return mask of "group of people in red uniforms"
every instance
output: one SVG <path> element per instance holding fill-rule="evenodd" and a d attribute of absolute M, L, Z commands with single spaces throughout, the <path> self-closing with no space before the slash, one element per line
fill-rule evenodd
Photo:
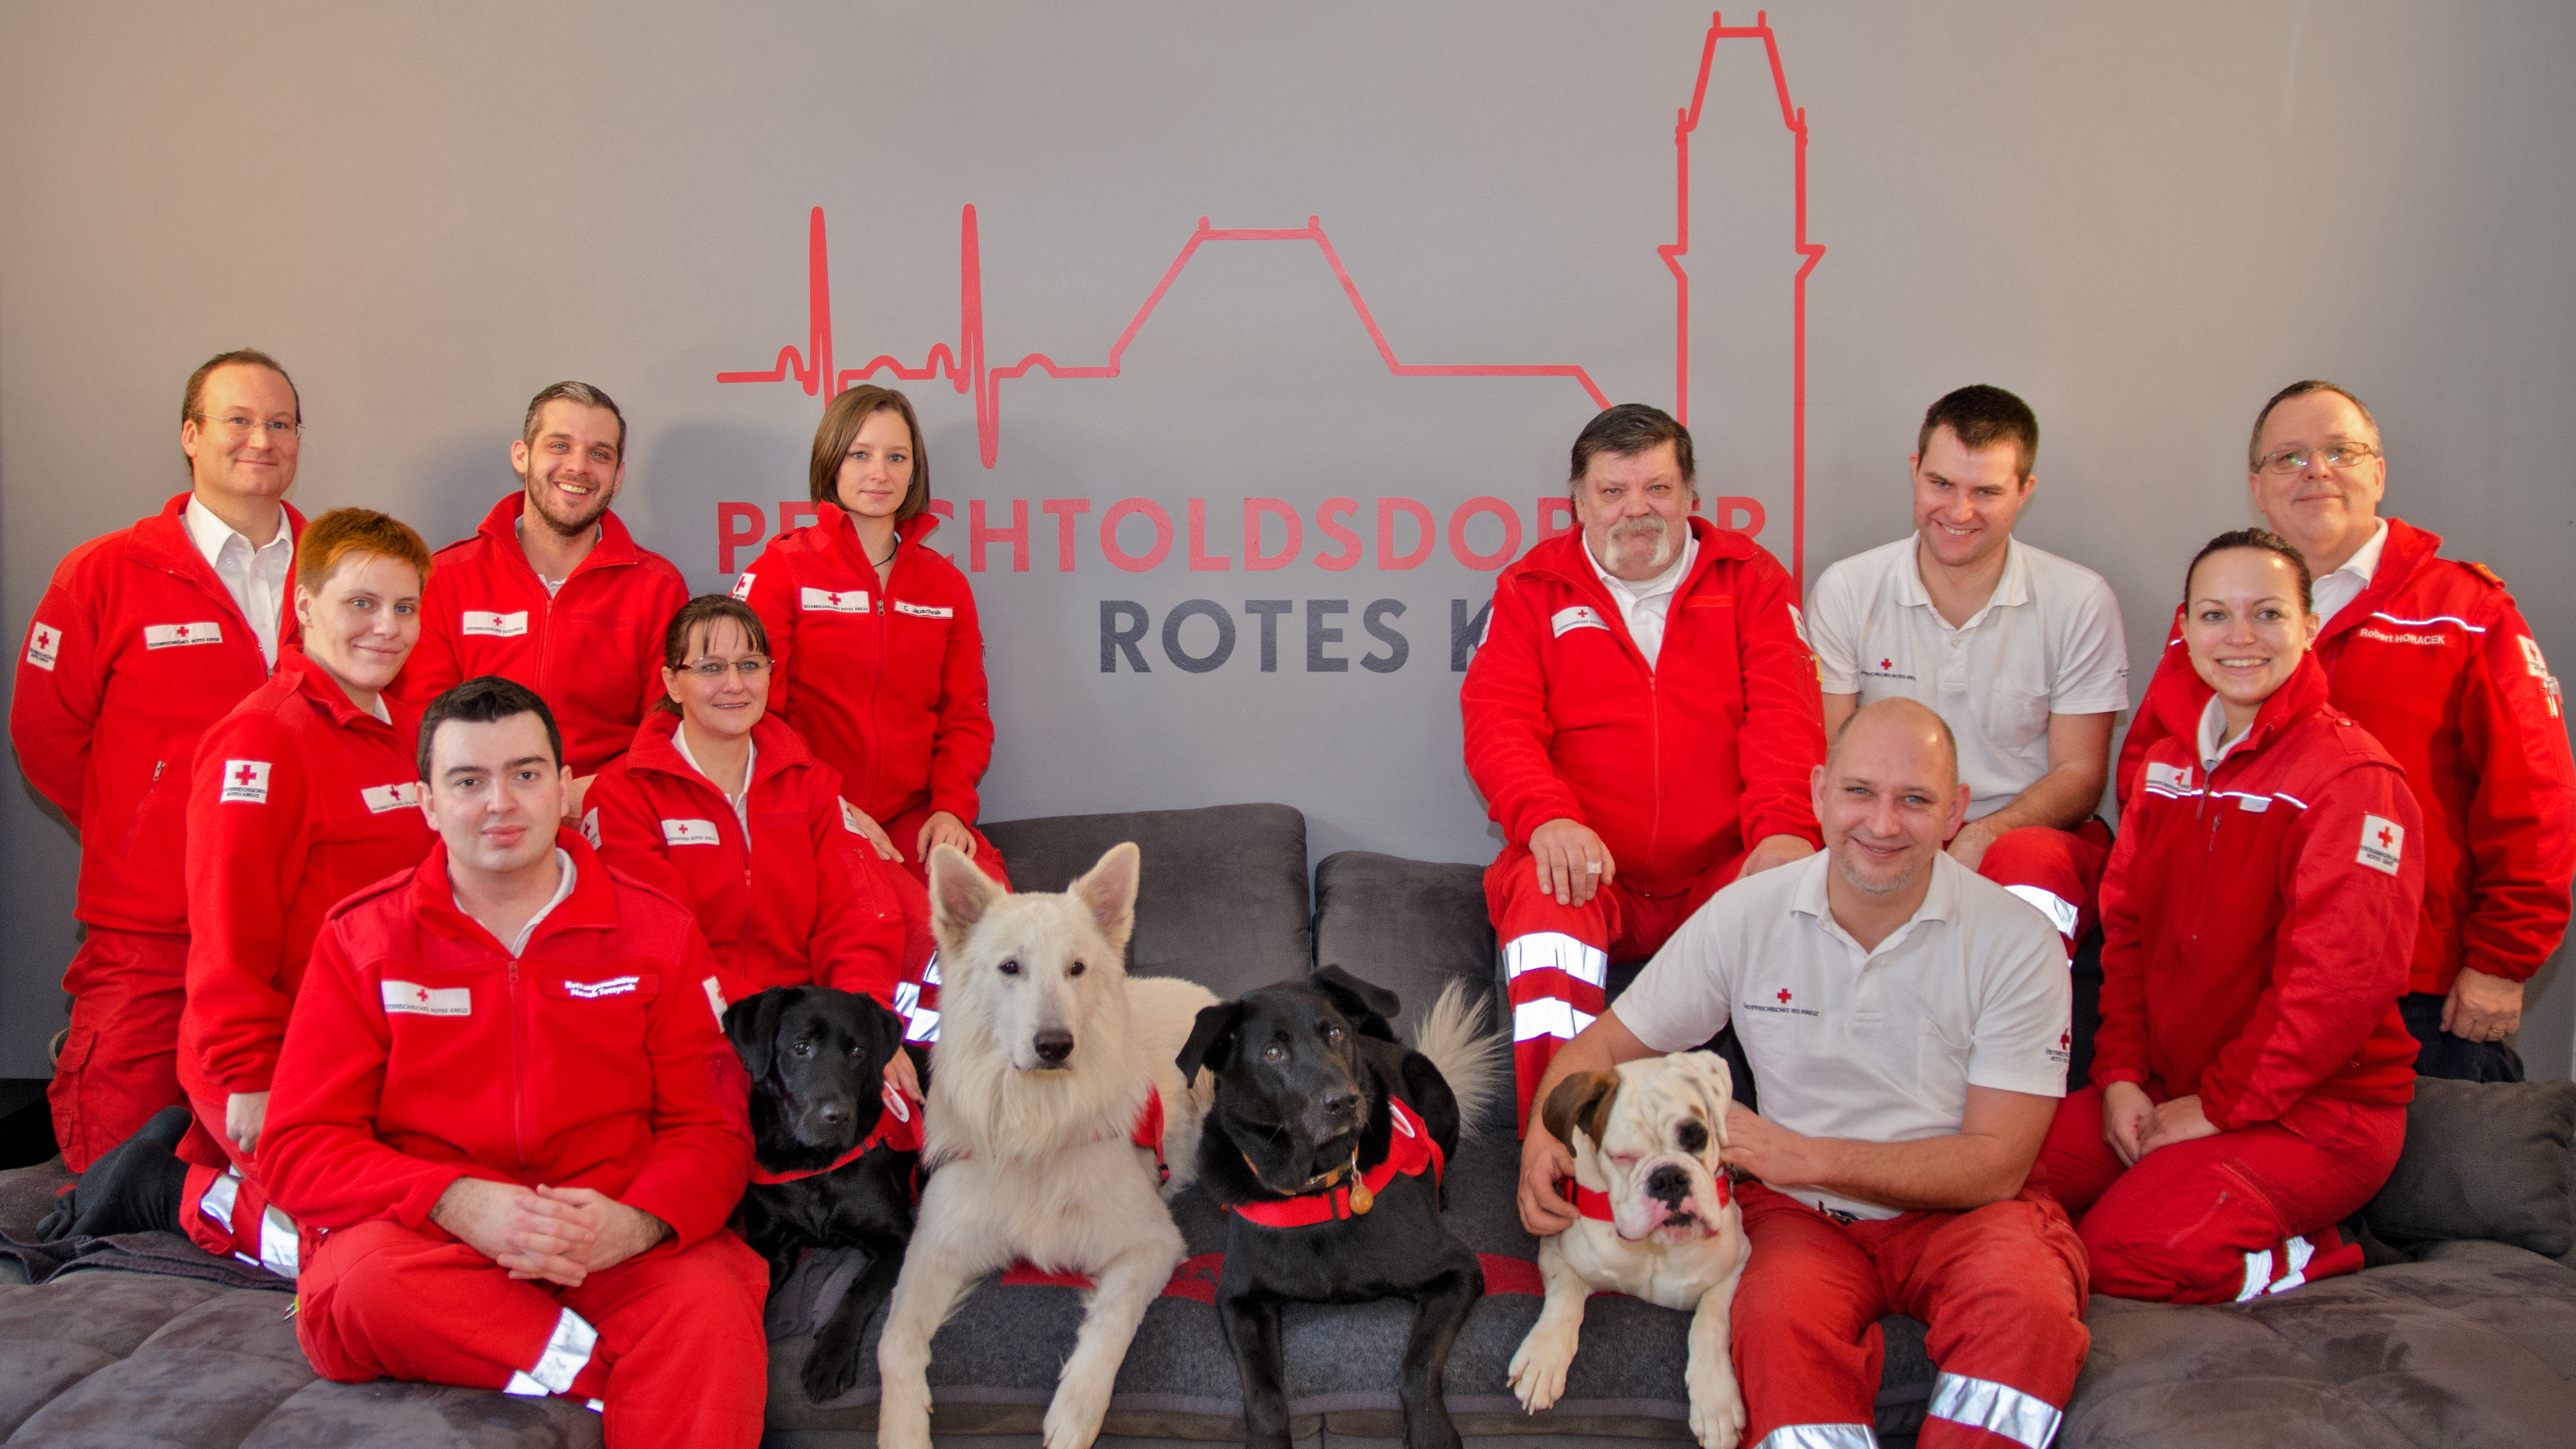
<path fill-rule="evenodd" d="M 1699 518 L 1689 433 L 1652 407 L 1605 410 L 1574 445 L 1568 484 L 1579 530 L 1542 543 L 1505 571 L 1462 693 L 1467 763 L 1506 842 L 1485 881 L 1514 1028 L 1524 1138 L 1520 1216 L 1534 1234 L 1570 1225 L 1571 1155 L 1528 1110 L 1567 1076 L 1732 1035 L 1759 1097 L 1729 1123 L 1752 1252 L 1733 1303 L 1732 1350 L 1758 1447 L 1868 1445 L 1882 1313 L 1922 1315 L 1938 1370 L 1922 1443 L 2046 1445 L 2084 1358 L 2087 1290 L 2173 1302 L 2243 1301 L 2360 1267 L 2364 1249 L 2339 1231 L 2395 1166 L 2417 1075 L 2515 1081 L 2522 989 L 2564 937 L 2576 864 L 2576 788 L 2559 685 L 2499 578 L 2439 555 L 2439 538 L 2379 512 L 2389 470 L 2375 418 L 2346 388 L 2311 379 L 2283 389 L 2257 413 L 2247 456 L 2249 500 L 2269 526 L 2218 535 L 2186 569 L 2173 632 L 2112 770 L 2113 724 L 2131 705 L 2118 605 L 2101 576 L 2012 536 L 2036 492 L 2037 420 L 2018 397 L 1988 385 L 1958 389 L 1927 410 L 1909 466 L 1914 532 L 1825 569 L 1805 601 L 1762 549 Z M 2098 946 L 2102 988 L 2090 1083 L 2070 1083 L 2072 965 Z M 2115 786 L 2119 832 L 2096 816 Z"/>
<path fill-rule="evenodd" d="M 2338 1229 L 2391 1171 L 2416 1075 L 2513 1079 L 2522 987 L 2564 935 L 2576 862 L 2576 786 L 2557 681 L 2499 579 L 2380 509 L 2388 469 L 2375 419 L 2347 390 L 2314 380 L 2283 389 L 2255 418 L 2247 487 L 2269 527 L 2220 534 L 2187 567 L 2173 632 L 2113 769 L 2114 722 L 2132 707 L 2118 605 L 2101 576 L 2012 536 L 2036 489 L 2037 419 L 2001 388 L 1964 387 L 1932 405 L 1908 463 L 1914 531 L 1824 571 L 1808 597 L 1758 543 L 1701 518 L 1690 433 L 1651 406 L 1605 409 L 1571 449 L 1572 530 L 1506 568 L 1461 693 L 1467 765 L 1506 841 L 1485 877 L 1521 1092 L 1524 1224 L 1561 1230 L 1571 1158 L 1527 1107 L 1564 1076 L 1735 1030 L 1751 1078 L 1728 1131 L 1754 1245 L 1731 1338 L 1758 1446 L 1866 1444 L 1881 1311 L 1925 1316 L 1939 1369 L 1925 1442 L 2046 1444 L 2083 1358 L 2087 1290 L 2185 1302 L 2276 1294 L 2359 1265 Z M 751 1170 L 740 1071 L 718 1028 L 730 1002 L 806 982 L 873 995 L 933 1040 L 939 1013 L 923 862 L 942 843 L 1004 878 L 976 818 L 993 739 L 972 590 L 925 538 L 930 477 L 917 418 L 901 393 L 859 386 L 828 404 L 808 470 L 817 523 L 776 537 L 727 594 L 698 597 L 616 519 L 626 421 L 596 387 L 559 382 L 532 399 L 510 456 L 522 487 L 443 551 L 381 512 L 292 510 L 301 401 L 273 358 L 234 351 L 197 369 L 182 398 L 191 491 L 65 559 L 31 624 L 10 715 L 22 767 L 85 842 L 52 1110 L 75 1188 L 48 1224 L 60 1236 L 164 1226 L 298 1281 L 306 1352 L 332 1378 L 407 1377 L 592 1400 L 620 1442 L 754 1442 L 761 1429 L 764 1267 L 723 1226 Z M 2070 1083 L 2072 962 L 2098 942 L 2102 1010 L 2089 1083 Z"/>
<path fill-rule="evenodd" d="M 675 566 L 637 544 L 611 509 L 625 476 L 625 418 L 603 391 L 566 381 L 533 398 L 510 456 L 521 483 L 469 538 L 433 554 L 409 525 L 365 508 L 305 518 L 288 505 L 304 425 L 294 384 L 274 358 L 247 350 L 212 358 L 187 381 L 180 428 L 192 486 L 155 516 L 75 550 L 36 609 L 11 708 L 12 737 L 31 780 L 82 833 L 81 925 L 50 1101 L 67 1167 L 83 1176 L 46 1225 L 58 1237 L 162 1227 L 298 1282 L 302 1342 L 330 1378 L 405 1377 L 591 1400 L 619 1442 L 755 1443 L 765 1389 L 764 1264 L 724 1228 L 751 1169 L 741 1070 L 719 1027 L 728 1003 L 773 986 L 818 983 L 874 996 L 935 1040 L 936 985 L 923 860 L 948 842 L 1000 878 L 1001 859 L 973 828 L 992 739 L 972 593 L 946 558 L 921 547 L 929 479 L 916 418 L 902 394 L 864 386 L 837 395 L 816 438 L 810 478 L 821 524 L 783 534 L 730 595 L 691 598 Z M 897 1054 L 888 1084 L 918 1095 L 910 1058 Z"/>

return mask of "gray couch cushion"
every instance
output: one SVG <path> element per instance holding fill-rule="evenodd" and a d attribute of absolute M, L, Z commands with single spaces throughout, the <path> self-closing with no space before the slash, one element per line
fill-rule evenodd
<path fill-rule="evenodd" d="M 1448 980 L 1457 979 L 1479 994 L 1493 994 L 1495 944 L 1482 885 L 1483 869 L 1471 865 L 1418 862 L 1373 852 L 1344 851 L 1320 861 L 1315 874 L 1314 958 L 1317 965 L 1338 965 L 1364 979 L 1395 991 L 1405 1004 L 1398 1026 L 1408 1032 Z"/>
<path fill-rule="evenodd" d="M 1128 968 L 1137 974 L 1187 976 L 1225 997 L 1307 972 L 1311 962 L 1304 820 L 1301 813 L 1282 804 L 1244 804 L 1193 809 L 987 822 L 978 827 L 1002 853 L 1014 889 L 1059 892 L 1119 842 L 1134 841 L 1142 854 L 1137 927 L 1130 944 Z"/>
<path fill-rule="evenodd" d="M 2419 1077 L 2408 1113 L 2405 1148 L 2389 1181 L 2365 1208 L 2367 1225 L 2382 1238 L 2401 1241 L 2491 1239 L 2555 1258 L 2576 1248 L 2576 1201 L 2571 1201 L 2571 1140 L 2576 1140 L 2576 1082 L 2471 1083 Z"/>

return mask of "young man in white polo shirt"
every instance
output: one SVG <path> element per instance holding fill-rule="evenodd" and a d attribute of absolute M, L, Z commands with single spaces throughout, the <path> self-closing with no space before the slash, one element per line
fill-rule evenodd
<path fill-rule="evenodd" d="M 1962 779 L 1971 790 L 1967 822 L 1948 846 L 1951 857 L 2031 901 L 2058 925 L 2070 957 L 2092 924 L 2111 837 L 2094 816 L 2107 779 L 2113 723 L 2129 706 L 2125 641 L 2117 601 L 2099 574 L 2012 538 L 2013 525 L 2035 493 L 2036 419 L 2023 400 L 1998 387 L 1975 385 L 1955 390 L 1927 410 L 1910 463 L 1915 533 L 1835 564 L 1817 580 L 1806 619 L 1819 661 L 1826 729 L 1831 733 L 1857 707 L 1882 698 L 1909 697 L 1939 712 L 1958 738 Z"/>
<path fill-rule="evenodd" d="M 1760 1084 L 1765 1116 L 1734 1108 L 1726 1160 L 1749 1176 L 1739 1195 L 1752 1252 L 1732 1306 L 1731 1352 L 1750 1416 L 1741 1442 L 1753 1449 L 1870 1449 L 1884 1313 L 1923 1318 L 1939 1375 L 1919 1442 L 1925 1448 L 1993 1444 L 1997 1435 L 2039 1449 L 2051 1440 L 2086 1353 L 2084 1249 L 2060 1206 L 2026 1181 L 2065 1085 L 2071 984 L 2046 920 L 1942 852 L 1968 804 L 1949 730 L 1927 707 L 1897 699 L 1866 706 L 1849 719 L 1812 786 L 1827 852 L 1728 886 L 1680 928 L 1628 991 L 1553 1060 L 1539 1097 L 1567 1076 L 1701 1043 L 1732 1020 Z M 1529 1232 L 1553 1234 L 1575 1221 L 1554 1185 L 1573 1171 L 1568 1151 L 1535 1119 L 1525 1140 L 1518 1205 Z"/>

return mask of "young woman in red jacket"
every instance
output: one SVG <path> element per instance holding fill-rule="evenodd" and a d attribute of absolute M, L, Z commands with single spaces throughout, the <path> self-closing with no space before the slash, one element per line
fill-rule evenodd
<path fill-rule="evenodd" d="M 348 507 L 314 518 L 300 537 L 292 599 L 301 645 L 281 649 L 276 672 L 201 737 L 188 790 L 184 873 L 191 929 L 177 1074 L 194 1112 L 172 1107 L 85 1173 L 75 1221 L 53 1225 L 80 1236 L 177 1226 L 208 1251 L 250 1260 L 291 1278 L 299 1267 L 299 1234 L 285 1215 L 267 1206 L 256 1163 L 276 1064 L 306 964 L 327 912 L 346 896 L 425 859 L 434 840 L 422 807 L 414 751 L 417 717 L 385 692 L 416 644 L 431 554 L 413 528 L 382 513 Z"/>
<path fill-rule="evenodd" d="M 926 890 L 871 847 L 857 810 L 842 798 L 843 777 L 768 709 L 774 671 L 763 623 L 748 604 L 712 594 L 683 605 L 665 630 L 662 674 L 667 699 L 640 726 L 628 751 L 598 773 L 586 801 L 582 829 L 604 861 L 692 908 L 715 957 L 718 972 L 703 985 L 719 1017 L 727 1004 L 771 987 L 817 984 L 872 996 L 901 1015 L 915 1005 L 930 945 Z M 886 1075 L 917 1095 L 909 1060 L 898 1053 Z"/>
<path fill-rule="evenodd" d="M 828 407 L 812 448 L 808 479 L 819 522 L 780 534 L 738 579 L 733 593 L 753 606 L 767 628 L 775 671 L 770 702 L 822 760 L 840 772 L 877 851 L 926 883 L 926 854 L 941 842 L 963 851 L 995 880 L 1007 883 L 999 853 L 975 830 L 978 783 L 990 761 L 993 740 L 976 609 L 968 582 L 955 566 L 920 542 L 938 520 L 928 515 L 929 470 L 913 408 L 901 392 L 865 385 L 841 392 Z"/>
<path fill-rule="evenodd" d="M 2095 1291 L 2178 1303 L 2243 1301 L 2360 1267 L 2362 1252 L 2335 1229 L 2385 1183 L 2401 1147 L 2416 1047 L 2399 1016 L 2425 877 L 2417 807 L 2400 768 L 2376 740 L 2328 701 L 2326 677 L 2308 652 L 2318 632 L 2305 560 L 2276 534 L 2250 528 L 2213 539 L 2189 569 L 2182 629 L 2199 686 L 2161 701 L 2166 737 L 2151 749 L 2102 883 L 2104 984 L 2091 1087 L 2065 1098 L 2039 1164 L 2049 1188 L 2079 1220 Z"/>

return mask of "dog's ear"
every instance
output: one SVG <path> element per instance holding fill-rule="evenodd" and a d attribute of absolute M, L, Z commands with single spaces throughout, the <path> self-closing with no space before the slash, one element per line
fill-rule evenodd
<path fill-rule="evenodd" d="M 1104 854 L 1091 870 L 1071 884 L 1068 892 L 1089 910 L 1112 948 L 1123 952 L 1132 932 L 1141 868 L 1141 853 L 1133 842 L 1117 844 Z"/>
<path fill-rule="evenodd" d="M 1542 1109 L 1541 1118 L 1548 1131 L 1571 1150 L 1573 1146 L 1572 1131 L 1579 1125 L 1598 1148 L 1602 1143 L 1619 1084 L 1619 1074 L 1614 1070 L 1569 1075 L 1551 1092 Z"/>
<path fill-rule="evenodd" d="M 932 848 L 927 867 L 934 936 L 942 953 L 952 959 L 961 955 L 966 936 L 1005 892 L 960 852 L 942 843 Z"/>
<path fill-rule="evenodd" d="M 743 1000 L 729 1005 L 722 1019 L 725 1032 L 752 1081 L 759 1082 L 768 1076 L 773 1062 L 777 1027 L 792 990 L 781 988 L 761 991 Z"/>
<path fill-rule="evenodd" d="M 853 994 L 853 1012 L 858 1018 L 858 1035 L 870 1045 L 873 1061 L 880 1072 L 901 1051 L 905 1025 L 901 1017 L 871 996 Z"/>
<path fill-rule="evenodd" d="M 1708 1110 L 1712 1132 L 1721 1151 L 1731 1145 L 1727 1123 L 1732 1100 L 1731 1067 L 1723 1056 L 1715 1052 L 1696 1051 L 1674 1054 L 1670 1059 L 1683 1068 Z"/>
<path fill-rule="evenodd" d="M 1194 1080 L 1202 1067 L 1220 1074 L 1231 1064 L 1245 1007 L 1240 999 L 1208 1005 L 1198 1013 L 1192 1033 L 1175 1060 L 1185 1082 Z"/>
<path fill-rule="evenodd" d="M 1356 977 L 1337 964 L 1322 966 L 1309 976 L 1307 984 L 1329 997 L 1348 1019 L 1365 1034 L 1396 1042 L 1392 1019 L 1401 1009 L 1401 999 L 1393 992 Z"/>

